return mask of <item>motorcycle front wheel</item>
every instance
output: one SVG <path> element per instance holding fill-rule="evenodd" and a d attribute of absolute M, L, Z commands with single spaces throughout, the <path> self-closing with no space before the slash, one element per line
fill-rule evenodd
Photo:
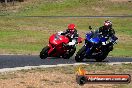
<path fill-rule="evenodd" d="M 45 46 L 47 47 L 44 47 L 40 53 L 40 55 L 39 55 L 41 59 L 45 59 L 49 56 L 48 55 L 49 46 Z"/>
<path fill-rule="evenodd" d="M 86 53 L 85 49 L 86 51 L 86 46 L 83 46 L 77 53 L 75 57 L 76 62 L 82 62 L 85 57 L 85 51 Z"/>

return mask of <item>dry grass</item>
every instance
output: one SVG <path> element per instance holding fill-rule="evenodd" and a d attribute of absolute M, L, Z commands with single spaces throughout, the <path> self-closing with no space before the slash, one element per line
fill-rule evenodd
<path fill-rule="evenodd" d="M 127 2 L 132 0 L 111 0 L 109 1 L 116 2 Z"/>
<path fill-rule="evenodd" d="M 0 82 L 1 85 L 0 88 L 81 88 L 79 87 L 84 88 L 103 88 L 108 87 L 106 88 L 111 88 L 114 86 L 111 84 L 87 84 L 83 86 L 80 86 L 76 83 L 75 78 L 75 74 L 71 73 L 73 74 L 66 74 L 59 71 L 44 71 L 40 72 L 26 72 L 25 74 L 21 73 L 15 73 L 16 76 L 14 78 L 10 77 L 7 79 L 1 79 Z"/>
<path fill-rule="evenodd" d="M 77 70 L 78 66 L 68 66 L 66 67 L 45 68 L 40 68 L 29 70 L 24 70 L 13 72 L 5 73 L 1 73 L 0 76 L 0 84 L 1 84 L 0 88 L 120 88 L 121 85 L 109 84 L 86 84 L 82 86 L 78 85 L 76 82 L 76 74 L 75 74 Z M 88 65 L 83 65 L 84 69 L 88 71 L 88 74 L 110 74 L 117 73 L 115 74 L 122 73 L 126 73 L 131 75 L 132 73 L 131 69 L 132 65 L 131 64 L 115 65 L 111 66 L 111 65 L 100 64 L 96 63 L 98 64 Z M 125 86 L 121 88 L 126 88 L 126 87 L 130 88 L 131 86 L 131 82 L 130 84 L 124 85 L 122 86 Z"/>
<path fill-rule="evenodd" d="M 16 12 L 25 6 L 30 3 L 34 3 L 39 0 L 24 0 L 24 2 L 20 2 L 16 1 L 14 3 L 12 2 L 8 2 L 5 6 L 5 3 L 0 3 L 0 8 L 1 6 L 0 10 L 3 11 L 9 11 Z"/>

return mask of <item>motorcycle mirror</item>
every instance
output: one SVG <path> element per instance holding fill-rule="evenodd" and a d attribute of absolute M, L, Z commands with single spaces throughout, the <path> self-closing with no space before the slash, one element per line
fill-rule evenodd
<path fill-rule="evenodd" d="M 89 27 L 90 31 L 92 28 L 90 25 Z"/>

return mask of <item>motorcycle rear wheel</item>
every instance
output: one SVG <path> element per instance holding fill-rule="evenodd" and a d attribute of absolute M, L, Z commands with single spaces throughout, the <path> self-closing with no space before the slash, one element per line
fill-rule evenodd
<path fill-rule="evenodd" d="M 96 59 L 96 62 L 101 62 L 107 57 L 109 52 L 105 52 L 102 56 L 101 54 L 98 58 L 94 58 Z"/>
<path fill-rule="evenodd" d="M 64 59 L 68 59 L 73 56 L 76 50 L 75 46 L 74 48 L 69 51 L 70 52 L 65 53 L 63 57 Z"/>

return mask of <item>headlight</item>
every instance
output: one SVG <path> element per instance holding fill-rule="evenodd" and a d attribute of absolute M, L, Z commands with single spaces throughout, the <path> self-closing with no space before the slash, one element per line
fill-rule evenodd
<path fill-rule="evenodd" d="M 102 45 L 106 45 L 106 42 L 102 42 Z"/>

